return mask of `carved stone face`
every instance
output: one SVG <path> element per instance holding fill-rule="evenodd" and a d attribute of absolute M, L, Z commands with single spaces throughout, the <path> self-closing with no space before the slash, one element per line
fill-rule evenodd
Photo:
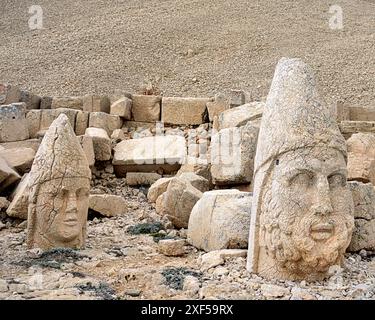
<path fill-rule="evenodd" d="M 85 237 L 87 216 L 89 203 L 89 180 L 82 178 L 64 178 L 43 183 L 40 187 L 36 202 L 36 216 L 38 237 L 40 241 L 46 244 L 40 247 L 64 247 L 68 246 L 75 247 L 82 247 Z"/>
<path fill-rule="evenodd" d="M 301 149 L 289 152 L 279 157 L 274 164 L 273 173 L 265 190 L 262 207 L 261 234 L 264 238 L 267 253 L 275 259 L 280 267 L 296 274 L 326 271 L 329 266 L 337 263 L 349 244 L 353 227 L 353 203 L 350 191 L 346 183 L 347 170 L 343 155 L 335 149 L 317 147 L 310 149 Z"/>

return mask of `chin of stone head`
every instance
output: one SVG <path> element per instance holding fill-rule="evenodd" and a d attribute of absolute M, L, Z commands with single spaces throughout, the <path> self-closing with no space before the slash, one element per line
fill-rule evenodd
<path fill-rule="evenodd" d="M 278 159 L 274 169 L 270 191 L 265 197 L 264 201 L 267 211 L 265 224 L 268 228 L 266 239 L 267 246 L 282 266 L 295 272 L 324 272 L 333 264 L 341 263 L 340 259 L 350 243 L 352 231 L 354 226 L 353 210 L 353 200 L 346 181 L 347 177 L 346 163 L 343 155 L 335 149 L 316 150 L 303 150 L 299 153 L 286 153 Z"/>

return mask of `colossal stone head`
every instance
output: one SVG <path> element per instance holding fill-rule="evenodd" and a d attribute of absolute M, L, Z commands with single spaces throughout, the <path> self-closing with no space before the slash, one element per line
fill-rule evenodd
<path fill-rule="evenodd" d="M 82 248 L 85 243 L 91 173 L 86 157 L 70 124 L 69 119 L 62 113 L 51 125 L 45 135 L 36 155 L 30 172 L 29 183 L 30 189 L 28 215 L 28 232 L 27 243 L 29 248 L 36 247 L 44 249 L 59 247 Z"/>
<path fill-rule="evenodd" d="M 347 185 L 347 171 L 346 167 L 347 157 L 345 141 L 340 133 L 332 110 L 320 98 L 316 88 L 315 81 L 310 68 L 299 59 L 288 59 L 282 58 L 277 66 L 262 119 L 255 162 L 254 181 L 254 195 L 250 231 L 248 262 L 248 270 L 268 278 L 288 279 L 292 280 L 303 279 L 311 280 L 324 278 L 330 266 L 341 263 L 344 253 L 350 242 L 354 224 L 352 195 Z"/>

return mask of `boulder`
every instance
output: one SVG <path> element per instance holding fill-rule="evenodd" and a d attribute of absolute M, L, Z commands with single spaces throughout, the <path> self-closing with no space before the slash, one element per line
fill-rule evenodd
<path fill-rule="evenodd" d="M 82 97 L 53 97 L 51 105 L 51 109 L 66 108 L 68 109 L 83 110 L 83 101 Z"/>
<path fill-rule="evenodd" d="M 132 95 L 132 115 L 134 121 L 147 122 L 153 122 L 160 121 L 161 105 L 161 96 L 143 95 Z"/>
<path fill-rule="evenodd" d="M 27 220 L 28 214 L 28 206 L 29 188 L 28 183 L 29 185 L 29 174 L 25 174 L 15 190 L 13 192 L 10 197 L 11 198 L 11 202 L 6 212 L 8 216 L 20 219 Z"/>
<path fill-rule="evenodd" d="M 191 98 L 169 97 L 162 97 L 162 122 L 169 124 L 184 125 L 198 125 L 204 123 L 208 121 L 207 107 L 206 104 L 211 101 L 211 99 L 205 98 Z"/>
<path fill-rule="evenodd" d="M 224 249 L 246 249 L 248 243 L 250 220 L 250 213 L 252 198 L 251 193 L 230 189 L 228 190 L 218 190 L 205 192 L 202 197 L 196 204 L 193 209 L 190 216 L 188 228 L 188 239 L 189 243 L 198 248 L 206 251 L 210 251 Z"/>
<path fill-rule="evenodd" d="M 0 157 L 1 157 L 6 160 L 8 164 L 12 167 L 17 170 L 18 173 L 23 174 L 28 171 L 31 167 L 36 153 L 34 150 L 35 149 L 19 147 L 21 148 L 16 148 L 0 150 Z"/>
<path fill-rule="evenodd" d="M 156 202 L 160 195 L 161 195 L 167 190 L 169 183 L 172 179 L 173 178 L 160 178 L 162 179 L 158 179 L 155 183 L 154 182 L 151 186 L 148 191 L 147 197 L 149 201 L 153 203 Z"/>
<path fill-rule="evenodd" d="M 20 102 L 21 96 L 21 92 L 19 88 L 15 86 L 5 83 L 0 83 L 0 105 L 6 105 Z"/>
<path fill-rule="evenodd" d="M 208 180 L 203 177 L 196 174 L 192 172 L 184 172 L 177 176 L 181 179 L 187 181 L 194 187 L 200 191 L 203 192 L 205 192 L 209 190 L 209 184 Z"/>
<path fill-rule="evenodd" d="M 181 167 L 177 173 L 176 175 L 179 176 L 183 173 L 188 172 L 192 172 L 208 180 L 211 185 L 212 180 L 211 171 L 211 164 L 207 161 L 203 161 L 199 158 L 187 157 L 185 162 Z"/>
<path fill-rule="evenodd" d="M 215 122 L 214 127 L 219 130 L 227 128 L 239 127 L 244 126 L 247 122 L 256 120 L 261 119 L 263 110 L 265 103 L 263 102 L 253 102 L 251 103 L 245 104 L 241 106 L 230 109 L 223 112 L 218 116 L 217 121 L 217 125 Z"/>
<path fill-rule="evenodd" d="M 130 120 L 131 119 L 132 101 L 132 100 L 126 97 L 124 97 L 111 104 L 110 109 L 110 114 L 119 116 L 120 117 L 126 120 Z"/>
<path fill-rule="evenodd" d="M 101 194 L 92 194 L 89 198 L 89 208 L 103 215 L 103 216 L 110 217 L 117 216 L 126 212 L 127 212 L 127 204 L 124 198 L 120 196 L 115 195 Z"/>
<path fill-rule="evenodd" d="M 83 98 L 83 111 L 92 112 L 102 112 L 109 113 L 110 111 L 110 102 L 109 97 L 105 96 L 93 95 L 85 95 Z"/>
<path fill-rule="evenodd" d="M 137 139 L 125 140 L 116 145 L 114 149 L 114 156 L 113 163 L 116 175 L 120 177 L 126 176 L 126 172 L 157 172 L 161 171 L 165 173 L 170 173 L 178 170 L 184 161 L 186 154 L 186 143 L 184 137 L 178 136 L 168 135 L 166 136 L 158 136 L 141 138 Z"/>
<path fill-rule="evenodd" d="M 347 166 L 348 170 L 348 180 L 355 180 L 365 182 L 370 182 L 375 185 L 375 134 L 369 133 L 356 133 L 351 136 L 347 141 L 348 158 L 348 162 Z"/>
<path fill-rule="evenodd" d="M 187 228 L 188 226 L 189 219 L 192 209 L 196 203 L 202 196 L 202 192 L 197 189 L 190 184 L 187 180 L 182 179 L 178 177 L 174 177 L 170 182 L 165 193 L 163 194 L 162 209 L 162 213 L 168 217 L 168 218 L 176 228 Z"/>
<path fill-rule="evenodd" d="M 28 125 L 26 119 L 26 105 L 23 103 L 15 103 L 8 105 L 0 105 L 0 142 L 8 142 L 24 140 L 29 139 L 29 134 Z"/>
<path fill-rule="evenodd" d="M 126 181 L 127 185 L 134 186 L 146 185 L 151 185 L 161 178 L 161 175 L 157 174 L 158 173 L 138 172 L 128 172 L 126 175 Z"/>
<path fill-rule="evenodd" d="M 91 112 L 89 118 L 89 126 L 92 127 L 101 128 L 107 131 L 108 135 L 110 136 L 115 129 L 119 129 L 121 128 L 123 123 L 121 118 L 119 116 L 115 115 L 108 114 L 103 112 Z"/>
<path fill-rule="evenodd" d="M 185 253 L 184 247 L 186 243 L 187 242 L 183 239 L 177 239 L 179 240 L 171 239 L 163 239 L 165 240 L 160 240 L 158 244 L 158 251 L 164 255 L 169 256 L 183 256 Z"/>
<path fill-rule="evenodd" d="M 111 141 L 107 133 L 104 129 L 98 128 L 87 128 L 85 134 L 87 136 L 91 137 L 93 142 L 94 151 L 95 157 L 96 160 L 101 161 L 106 161 L 111 159 L 112 152 Z"/>
<path fill-rule="evenodd" d="M 7 163 L 7 161 L 0 156 L 0 192 L 1 192 L 21 179 L 20 175 Z"/>
<path fill-rule="evenodd" d="M 252 181 L 255 155 L 256 151 L 259 128 L 250 122 L 240 128 L 226 128 L 217 133 L 212 136 L 211 147 L 211 168 L 212 182 L 217 185 L 226 185 L 244 183 L 249 183 Z"/>

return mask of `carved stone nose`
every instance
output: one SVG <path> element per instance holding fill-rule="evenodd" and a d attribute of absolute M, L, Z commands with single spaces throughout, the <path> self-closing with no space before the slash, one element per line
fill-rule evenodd
<path fill-rule="evenodd" d="M 333 211 L 333 209 L 329 192 L 329 185 L 328 180 L 324 178 L 325 179 L 320 179 L 319 183 L 318 181 L 318 186 L 316 202 L 313 209 L 314 209 L 315 214 L 322 215 L 331 214 Z"/>
<path fill-rule="evenodd" d="M 71 197 L 67 200 L 66 209 L 66 213 L 73 213 L 77 212 L 77 199 L 75 197 Z"/>

